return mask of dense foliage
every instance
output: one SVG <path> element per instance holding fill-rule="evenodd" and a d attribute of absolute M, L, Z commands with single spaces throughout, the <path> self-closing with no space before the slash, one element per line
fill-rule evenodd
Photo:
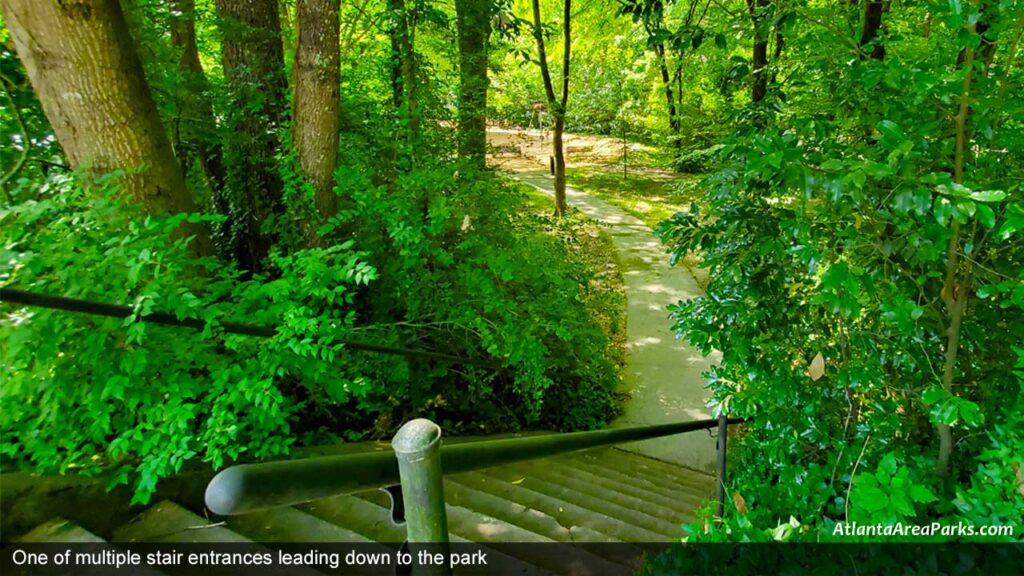
<path fill-rule="evenodd" d="M 409 108 L 395 108 L 388 79 L 393 61 L 388 40 L 353 7 L 342 7 L 351 30 L 342 65 L 347 72 L 342 94 L 341 143 L 333 192 L 340 201 L 338 213 L 326 219 L 316 213 L 310 183 L 302 176 L 288 118 L 277 130 L 261 110 L 270 96 L 250 77 L 244 95 L 232 94 L 219 61 L 222 39 L 211 3 L 198 3 L 198 45 L 207 75 L 196 87 L 177 66 L 180 50 L 168 41 L 181 14 L 167 2 L 145 2 L 126 13 L 156 101 L 203 214 L 150 214 L 124 196 L 124 172 L 68 171 L 23 70 L 10 49 L 2 52 L 12 106 L 1 115 L 5 137 L 21 144 L 26 133 L 37 143 L 29 155 L 61 166 L 47 172 L 28 162 L 14 171 L 0 215 L 0 284 L 20 289 L 103 302 L 131 304 L 137 314 L 127 321 L 34 308 L 13 308 L 0 318 L 0 358 L 5 374 L 0 400 L 3 463 L 46 473 L 106 474 L 111 486 L 132 483 L 137 501 L 148 501 L 159 481 L 194 460 L 218 468 L 232 461 L 280 457 L 298 445 L 390 437 L 401 423 L 415 417 L 431 417 L 451 435 L 496 433 L 527 428 L 584 429 L 602 426 L 618 412 L 615 332 L 597 307 L 608 301 L 592 255 L 577 250 L 584 220 L 545 217 L 521 186 L 459 162 L 443 122 L 451 117 L 442 102 L 451 89 L 435 81 L 429 58 L 420 60 L 417 113 L 427 118 L 421 134 L 395 139 L 410 129 Z M 218 117 L 258 123 L 281 144 L 270 150 L 244 130 L 199 125 L 188 98 L 205 100 Z M 431 359 L 359 352 L 342 346 L 338 339 L 448 354 L 468 361 L 447 363 Z M 275 181 L 282 201 L 254 232 L 243 222 L 258 215 L 243 187 L 271 187 Z M 199 255 L 179 225 L 186 220 L 215 231 L 216 253 Z M 154 325 L 135 320 L 151 311 L 204 320 L 203 331 Z M 253 263 L 235 258 L 248 233 L 273 240 L 263 260 Z M 219 323 L 231 321 L 279 328 L 273 339 L 225 334 Z M 211 176 L 204 150 L 221 149 L 229 171 L 223 183 Z M 421 25 L 421 32 L 450 31 L 446 14 L 438 11 Z M 5 168 L 18 160 L 3 148 Z M 421 47 L 441 46 L 436 34 Z"/>
<path fill-rule="evenodd" d="M 663 224 L 659 232 L 678 258 L 696 250 L 711 273 L 706 296 L 672 307 L 676 331 L 706 353 L 719 349 L 723 357 L 708 377 L 718 408 L 749 419 L 736 446 L 723 528 L 691 527 L 695 540 L 830 539 L 838 522 L 867 524 L 1020 525 L 1024 512 L 1024 393 L 1024 272 L 1024 224 L 1022 82 L 1016 49 L 1024 14 L 1018 2 L 979 4 L 954 3 L 892 9 L 884 59 L 859 57 L 857 44 L 838 46 L 827 9 L 793 8 L 800 16 L 785 32 L 791 62 L 778 73 L 801 80 L 771 85 L 775 95 L 734 119 L 739 126 L 720 153 L 722 168 L 705 179 L 707 201 Z M 934 22 L 930 35 L 921 36 L 920 22 Z M 950 430 L 952 443 L 944 445 L 943 430 Z"/>

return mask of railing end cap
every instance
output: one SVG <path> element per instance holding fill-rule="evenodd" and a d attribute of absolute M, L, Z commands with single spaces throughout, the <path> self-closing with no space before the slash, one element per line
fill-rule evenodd
<path fill-rule="evenodd" d="M 392 447 L 395 452 L 401 454 L 413 454 L 423 452 L 432 448 L 438 444 L 442 435 L 441 428 L 431 420 L 420 418 L 409 421 L 400 428 L 392 440 Z"/>
<path fill-rule="evenodd" d="M 245 471 L 238 466 L 234 466 L 221 471 L 207 485 L 204 498 L 207 508 L 214 513 L 220 515 L 232 515 L 244 512 L 242 505 L 246 484 Z"/>

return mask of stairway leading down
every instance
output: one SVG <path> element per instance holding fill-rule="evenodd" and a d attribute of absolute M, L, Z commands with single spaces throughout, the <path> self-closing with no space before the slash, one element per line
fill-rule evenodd
<path fill-rule="evenodd" d="M 694 510 L 714 494 L 715 480 L 710 476 L 613 447 L 445 476 L 445 494 L 449 527 L 452 542 L 499 543 L 569 542 L 666 543 L 684 536 L 680 525 L 694 520 Z M 226 518 L 209 515 L 195 496 L 160 500 L 126 522 L 113 527 L 94 522 L 95 515 L 53 518 L 23 535 L 20 540 L 33 542 L 103 540 L 118 542 L 262 542 L 272 547 L 274 542 L 356 542 L 399 543 L 405 540 L 405 529 L 392 523 L 388 497 L 384 491 L 371 491 L 315 501 L 301 505 Z M 584 555 L 591 565 L 604 566 L 603 572 L 628 574 L 634 568 L 641 547 L 617 546 L 569 549 L 566 553 Z M 550 561 L 539 547 L 518 547 L 515 561 L 524 565 L 520 573 L 545 572 Z"/>

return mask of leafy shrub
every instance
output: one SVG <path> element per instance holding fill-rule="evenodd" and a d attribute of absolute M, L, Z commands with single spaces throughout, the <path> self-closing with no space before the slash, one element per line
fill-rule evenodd
<path fill-rule="evenodd" d="M 973 70 L 971 128 L 960 132 L 970 153 L 958 161 L 949 113 L 962 96 L 965 72 L 956 67 L 957 52 L 938 48 L 956 37 L 962 49 L 978 38 L 964 26 L 969 16 L 939 9 L 950 28 L 927 53 L 908 49 L 884 62 L 856 62 L 836 75 L 832 61 L 812 51 L 802 53 L 806 75 L 835 77 L 838 110 L 819 114 L 792 104 L 766 125 L 743 126 L 724 144 L 721 169 L 705 181 L 709 202 L 663 224 L 658 231 L 677 259 L 698 251 L 711 273 L 706 295 L 672 307 L 676 331 L 705 353 L 722 352 L 707 381 L 721 410 L 749 418 L 735 447 L 726 522 L 721 530 L 690 527 L 694 540 L 829 539 L 837 523 L 1020 525 L 1024 510 L 1020 414 L 1022 383 L 1018 360 L 1024 331 L 1024 199 L 1020 185 L 1024 165 L 1000 151 L 1020 146 L 1020 126 L 1010 121 L 999 131 L 996 111 L 1004 105 L 997 80 Z M 948 475 L 941 474 L 939 430 L 951 426 L 953 445 Z M 943 386 L 951 337 L 960 354 Z M 962 320 L 954 320 L 950 302 L 966 302 Z M 807 35 L 824 34 L 808 23 Z"/>
<path fill-rule="evenodd" d="M 51 179 L 40 191 L 40 198 L 5 207 L 0 215 L 5 233 L 3 283 L 34 291 L 108 302 L 130 302 L 139 316 L 153 311 L 171 311 L 180 318 L 201 318 L 210 324 L 201 332 L 101 317 L 30 308 L 0 318 L 0 357 L 10 373 L 2 390 L 3 457 L 31 463 L 40 473 L 113 471 L 112 484 L 134 480 L 137 500 L 146 501 L 158 479 L 179 470 L 186 460 L 199 457 L 217 467 L 240 456 L 263 458 L 284 454 L 296 440 L 291 427 L 310 407 L 300 398 L 315 395 L 321 405 L 347 400 L 353 381 L 330 365 L 339 347 L 311 342 L 311 338 L 344 333 L 353 325 L 352 288 L 373 278 L 374 273 L 348 245 L 274 255 L 279 277 L 240 281 L 238 271 L 219 262 L 189 257 L 184 239 L 172 239 L 171 233 L 186 216 L 149 218 L 117 198 L 116 174 L 87 192 L 70 178 Z M 282 326 L 278 336 L 265 340 L 223 334 L 217 324 L 226 318 Z"/>
<path fill-rule="evenodd" d="M 147 502 L 159 479 L 179 471 L 185 462 L 197 458 L 216 468 L 236 459 L 266 459 L 286 454 L 292 445 L 390 435 L 406 418 L 433 417 L 451 433 L 515 430 L 528 426 L 577 429 L 601 426 L 616 412 L 615 375 L 607 336 L 585 305 L 591 273 L 543 223 L 522 212 L 523 193 L 491 177 L 454 178 L 452 166 L 416 170 L 396 178 L 399 196 L 354 172 L 342 176 L 341 189 L 353 202 L 324 232 L 335 239 L 302 249 L 294 232 L 289 252 L 273 251 L 267 274 L 245 277 L 230 264 L 189 255 L 186 241 L 171 233 L 183 219 L 208 223 L 215 218 L 181 215 L 154 219 L 118 198 L 116 173 L 85 190 L 75 179 L 53 177 L 36 191 L 38 198 L 3 207 L 0 217 L 5 236 L 0 284 L 97 301 L 131 303 L 137 317 L 122 320 L 33 308 L 19 309 L 0 318 L 0 360 L 9 374 L 0 393 L 4 461 L 29 465 L 39 473 L 109 473 L 110 485 L 133 482 L 136 501 Z M 501 368 L 482 368 L 347 351 L 335 340 L 345 338 L 497 361 Z M 137 316 L 165 310 L 209 323 L 203 331 L 139 323 Z M 227 320 L 280 327 L 276 336 L 266 339 L 226 334 L 217 326 Z M 286 195 L 297 206 L 304 202 L 302 189 Z M 353 232 L 366 252 L 354 250 Z"/>
<path fill-rule="evenodd" d="M 674 169 L 678 172 L 689 173 L 704 173 L 712 169 L 723 146 L 719 145 L 713 145 L 711 146 L 694 149 L 684 152 L 675 159 Z"/>
<path fill-rule="evenodd" d="M 341 195 L 352 197 L 354 206 L 335 221 L 338 227 L 353 231 L 372 256 L 369 261 L 380 271 L 380 279 L 361 301 L 374 323 L 385 324 L 374 336 L 396 344 L 416 341 L 419 346 L 471 358 L 497 358 L 506 366 L 503 370 L 466 372 L 441 366 L 418 368 L 397 360 L 383 361 L 378 377 L 390 383 L 377 399 L 384 418 L 396 423 L 416 413 L 428 415 L 454 431 L 490 431 L 540 425 L 562 429 L 592 428 L 604 424 L 617 410 L 613 395 L 616 379 L 607 336 L 584 305 L 592 274 L 556 235 L 543 232 L 549 220 L 523 211 L 525 194 L 509 183 L 484 175 L 460 176 L 456 165 L 418 169 L 398 177 L 393 187 L 372 185 L 361 170 L 341 174 Z M 405 319 L 391 329 L 386 324 Z M 392 404 L 401 411 L 384 410 Z"/>

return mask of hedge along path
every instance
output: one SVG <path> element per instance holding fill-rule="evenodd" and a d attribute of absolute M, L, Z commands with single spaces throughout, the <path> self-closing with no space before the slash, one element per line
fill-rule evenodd
<path fill-rule="evenodd" d="M 675 338 L 668 315 L 667 305 L 703 294 L 692 274 L 685 267 L 671 267 L 666 249 L 643 222 L 613 205 L 567 186 L 566 193 L 569 206 L 602 224 L 613 242 L 624 279 L 627 302 L 627 357 L 622 380 L 623 390 L 631 395 L 624 407 L 624 414 L 613 422 L 612 427 L 649 425 L 710 418 L 710 411 L 706 405 L 711 393 L 704 388 L 703 374 L 718 357 L 704 358 L 697 349 Z M 620 448 L 709 474 L 715 470 L 715 440 L 702 432 L 681 435 L 622 445 Z M 525 171 L 513 174 L 517 179 L 553 197 L 553 178 L 545 172 Z"/>

